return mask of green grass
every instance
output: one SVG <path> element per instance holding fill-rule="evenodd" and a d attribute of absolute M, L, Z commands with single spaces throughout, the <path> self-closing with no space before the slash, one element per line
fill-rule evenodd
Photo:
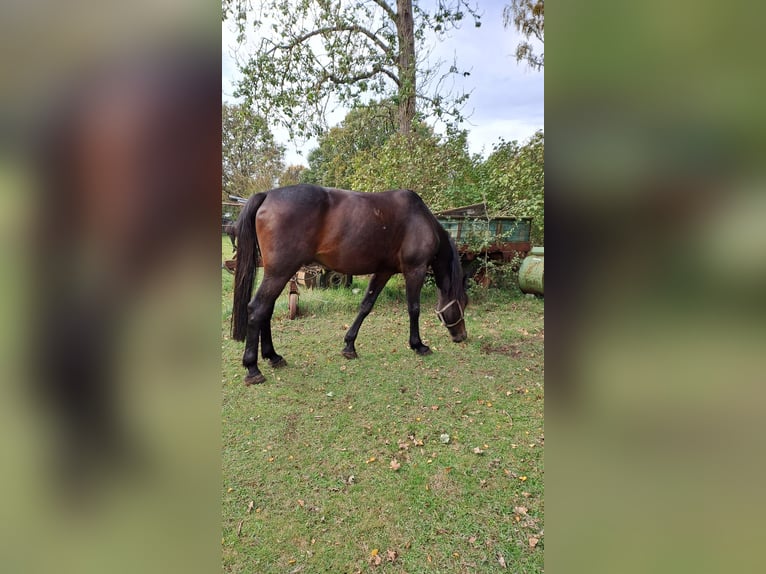
<path fill-rule="evenodd" d="M 350 362 L 340 355 L 346 328 L 353 321 L 361 295 L 348 290 L 301 290 L 299 319 L 287 319 L 287 296 L 279 297 L 273 324 L 274 344 L 289 366 L 275 371 L 264 362 L 265 385 L 243 386 L 242 343 L 229 340 L 232 276 L 222 271 L 223 435 L 223 566 L 225 572 L 329 572 L 428 572 L 451 573 L 501 570 L 500 556 L 512 572 L 543 572 L 543 395 L 544 301 L 489 291 L 474 296 L 466 316 L 469 341 L 455 345 L 430 309 L 436 307 L 434 287 L 424 288 L 420 332 L 435 354 L 420 358 L 408 348 L 408 321 L 401 280 L 392 280 L 362 327 L 356 345 L 361 358 Z M 352 287 L 364 289 L 365 283 L 357 278 Z M 540 541 L 532 548 L 530 537 Z"/>

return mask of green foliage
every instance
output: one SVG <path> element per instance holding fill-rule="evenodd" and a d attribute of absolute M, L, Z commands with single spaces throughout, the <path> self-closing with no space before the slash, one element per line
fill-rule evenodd
<path fill-rule="evenodd" d="M 283 171 L 278 180 L 278 185 L 281 187 L 298 184 L 302 182 L 303 175 L 307 168 L 302 165 L 290 165 Z"/>
<path fill-rule="evenodd" d="M 302 176 L 302 182 L 340 188 L 353 188 L 353 162 L 356 155 L 363 152 L 380 148 L 397 130 L 396 105 L 389 100 L 354 107 L 340 124 L 326 132 L 319 138 L 319 146 L 308 153 L 309 168 Z"/>
<path fill-rule="evenodd" d="M 443 0 L 435 6 L 411 0 L 351 0 L 347 2 L 331 2 L 324 0 L 264 0 L 254 10 L 250 0 L 223 0 L 222 18 L 237 23 L 240 44 L 246 41 L 246 24 L 250 21 L 261 37 L 258 47 L 240 67 L 242 77 L 235 94 L 272 121 L 288 129 L 291 135 L 318 135 L 326 129 L 325 118 L 328 105 L 353 105 L 371 98 L 392 98 L 398 109 L 398 131 L 409 133 L 416 111 L 416 102 L 437 117 L 450 116 L 457 119 L 467 94 L 452 97 L 444 88 L 444 82 L 429 82 L 439 76 L 439 64 L 427 69 L 422 55 L 429 39 L 439 39 L 470 16 L 479 27 L 481 15 L 465 0 Z M 430 84 L 438 86 L 439 93 L 427 92 L 424 88 Z M 455 65 L 445 75 L 461 73 Z"/>
<path fill-rule="evenodd" d="M 379 191 L 396 188 L 407 188 L 418 192 L 431 209 L 436 211 L 454 206 L 458 189 L 467 184 L 476 160 L 467 151 L 466 131 L 454 131 L 443 137 L 434 134 L 432 130 L 424 128 L 407 136 L 395 134 L 380 148 L 368 150 L 356 155 L 353 161 L 353 176 L 351 180 L 353 188 L 366 191 Z"/>
<path fill-rule="evenodd" d="M 341 124 L 331 129 L 319 138 L 319 146 L 308 154 L 310 168 L 300 174 L 301 182 L 371 192 L 400 188 L 412 189 L 419 193 L 432 210 L 437 211 L 485 201 L 491 216 L 532 216 L 532 240 L 535 245 L 544 245 L 544 134 L 540 130 L 526 143 L 500 141 L 485 162 L 468 152 L 467 131 L 449 130 L 445 136 L 437 135 L 431 127 L 417 119 L 410 134 L 405 136 L 396 132 L 395 105 L 390 100 L 357 107 L 348 114 Z"/>
<path fill-rule="evenodd" d="M 532 216 L 532 241 L 534 245 L 544 245 L 544 133 L 539 131 L 522 147 L 515 141 L 510 142 L 502 141 L 494 147 L 494 151 L 477 171 L 479 190 L 486 200 L 490 213 L 494 215 L 515 216 Z"/>
<path fill-rule="evenodd" d="M 431 208 L 438 210 L 453 206 L 466 198 L 465 190 L 475 191 L 472 178 L 477 160 L 469 155 L 467 148 L 467 135 L 465 131 L 449 130 L 446 136 L 436 135 L 430 126 L 416 118 L 411 134 L 403 135 L 397 132 L 395 104 L 388 100 L 354 108 L 340 125 L 332 128 L 319 138 L 319 146 L 308 154 L 310 168 L 302 174 L 302 181 L 326 186 L 374 192 L 397 188 L 406 188 L 416 190 Z"/>
<path fill-rule="evenodd" d="M 254 193 L 272 188 L 283 170 L 283 160 L 284 148 L 275 142 L 272 134 L 263 118 L 253 113 L 243 105 L 235 105 L 223 104 L 222 111 L 222 199 L 227 200 L 229 195 L 247 197 Z"/>
<path fill-rule="evenodd" d="M 541 70 L 544 66 L 544 52 L 536 53 L 529 40 L 533 38 L 544 44 L 544 0 L 512 0 L 510 5 L 505 6 L 503 13 L 503 20 L 506 27 L 512 25 L 527 39 L 517 44 L 516 57 L 517 62 L 525 61 L 532 69 Z"/>

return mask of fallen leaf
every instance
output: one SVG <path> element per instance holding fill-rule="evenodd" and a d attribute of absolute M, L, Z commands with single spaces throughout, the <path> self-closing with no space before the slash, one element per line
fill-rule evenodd
<path fill-rule="evenodd" d="M 386 557 L 389 562 L 393 562 L 397 559 L 398 555 L 398 554 L 395 550 L 389 549 L 388 549 L 386 553 Z"/>
<path fill-rule="evenodd" d="M 444 444 L 448 444 L 450 441 L 450 435 L 446 433 L 440 435 L 440 442 Z"/>
<path fill-rule="evenodd" d="M 484 450 L 478 447 L 476 447 L 473 449 L 473 453 L 479 455 L 480 455 L 484 454 Z"/>
<path fill-rule="evenodd" d="M 518 477 L 520 481 L 525 482 L 527 480 L 527 476 L 522 476 Z"/>
<path fill-rule="evenodd" d="M 514 507 L 514 512 L 521 515 L 527 515 L 528 511 L 529 510 L 525 507 L 521 506 L 518 506 Z"/>
<path fill-rule="evenodd" d="M 375 456 L 371 457 L 366 461 L 366 464 L 369 464 L 376 461 L 377 460 Z"/>
<path fill-rule="evenodd" d="M 539 541 L 539 539 L 535 537 L 530 537 L 528 541 L 529 543 L 530 548 L 535 548 L 537 545 Z"/>
<path fill-rule="evenodd" d="M 378 555 L 379 552 L 380 551 L 376 548 L 371 551 L 371 556 L 373 556 L 373 557 Z"/>
<path fill-rule="evenodd" d="M 300 507 L 303 508 L 305 505 L 305 501 L 301 499 L 300 498 L 297 502 Z"/>
<path fill-rule="evenodd" d="M 469 537 L 468 541 L 470 544 L 474 544 L 476 542 L 477 538 L 476 536 L 473 536 Z"/>
<path fill-rule="evenodd" d="M 498 562 L 501 567 L 503 568 L 507 568 L 507 566 L 504 557 L 500 554 L 498 554 L 497 557 Z"/>
<path fill-rule="evenodd" d="M 390 466 L 392 470 L 397 471 L 400 469 L 401 465 L 396 459 L 394 459 L 390 462 Z"/>

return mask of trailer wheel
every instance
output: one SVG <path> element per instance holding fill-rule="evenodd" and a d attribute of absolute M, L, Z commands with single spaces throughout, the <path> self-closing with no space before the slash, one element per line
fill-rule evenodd
<path fill-rule="evenodd" d="M 352 281 L 352 276 L 328 270 L 322 276 L 321 286 L 332 288 L 349 287 Z"/>

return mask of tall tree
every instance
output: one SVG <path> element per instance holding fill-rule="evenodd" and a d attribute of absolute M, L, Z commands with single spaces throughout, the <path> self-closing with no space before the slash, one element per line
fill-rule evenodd
<path fill-rule="evenodd" d="M 416 0 L 264 0 L 255 12 L 248 0 L 223 0 L 223 19 L 237 21 L 241 42 L 245 39 L 249 21 L 261 37 L 258 47 L 240 67 L 243 77 L 235 92 L 271 121 L 286 127 L 292 135 L 316 135 L 324 131 L 326 110 L 335 97 L 343 106 L 358 103 L 370 97 L 388 97 L 396 103 L 398 112 L 398 132 L 409 135 L 418 106 L 440 118 L 460 118 L 460 110 L 468 94 L 452 95 L 441 89 L 443 82 L 436 82 L 436 88 L 429 91 L 428 86 L 439 74 L 439 65 L 429 68 L 423 51 L 429 35 L 440 39 L 470 16 L 477 28 L 482 24 L 477 8 L 469 4 L 470 0 L 439 0 L 426 6 Z M 444 76 L 461 73 L 454 63 Z"/>
<path fill-rule="evenodd" d="M 227 199 L 229 195 L 247 197 L 253 193 L 273 188 L 283 170 L 283 160 L 284 148 L 276 144 L 272 134 L 263 118 L 255 114 L 244 105 L 236 105 L 223 104 L 222 111 L 222 199 Z"/>
<path fill-rule="evenodd" d="M 535 39 L 544 45 L 544 0 L 511 0 L 511 4 L 504 7 L 503 14 L 503 20 L 506 28 L 512 25 L 527 39 L 518 44 L 516 52 L 517 62 L 526 61 L 531 68 L 538 70 L 544 68 L 544 52 L 537 53 L 529 40 Z"/>

